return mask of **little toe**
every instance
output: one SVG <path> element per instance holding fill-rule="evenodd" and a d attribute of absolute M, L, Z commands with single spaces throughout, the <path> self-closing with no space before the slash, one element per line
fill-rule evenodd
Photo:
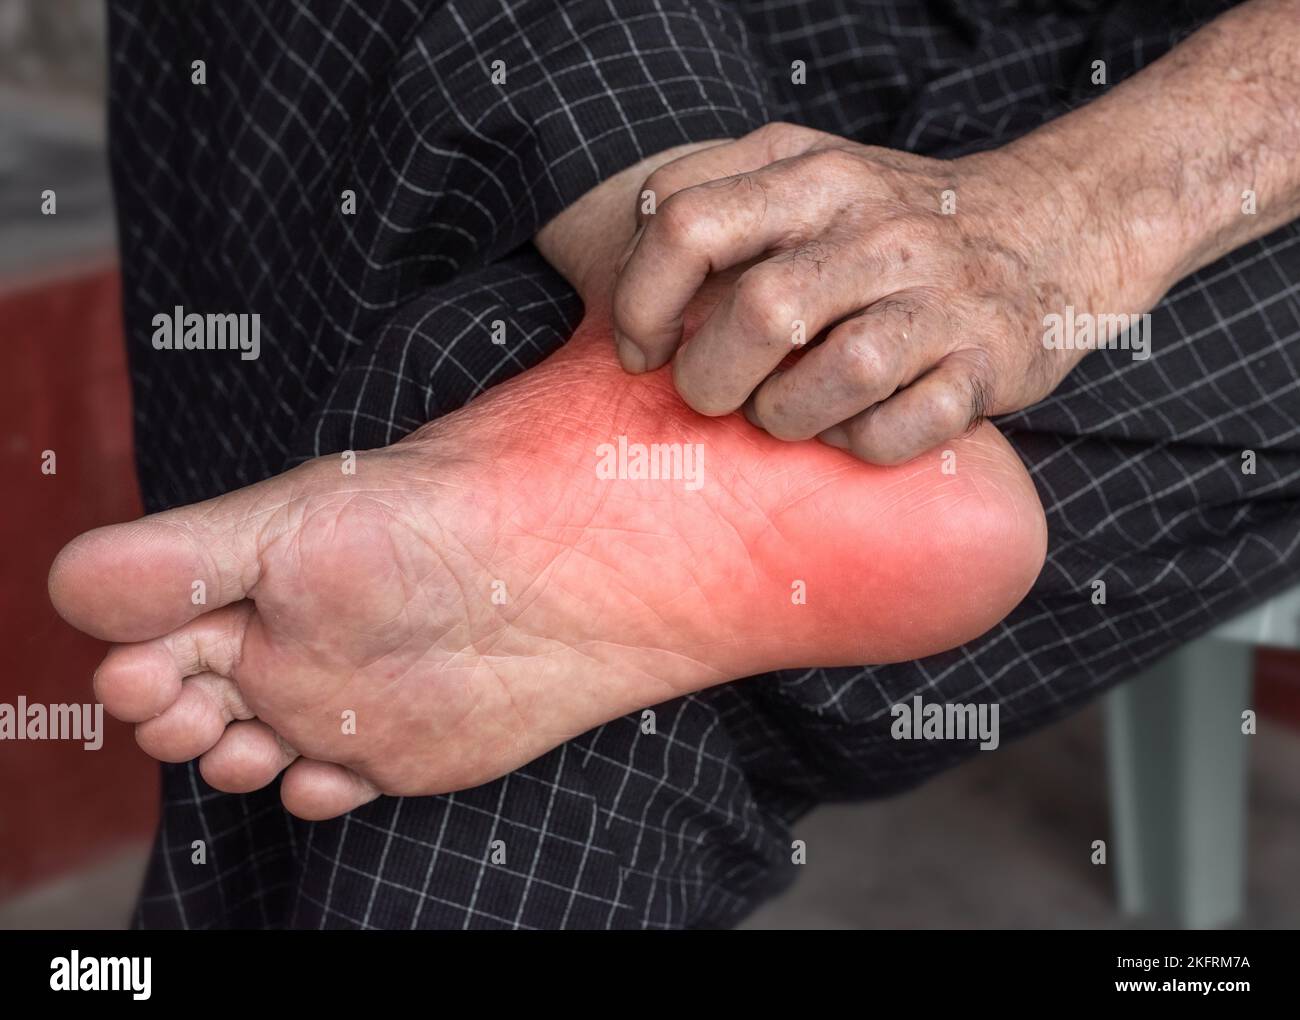
<path fill-rule="evenodd" d="M 341 765 L 300 757 L 285 772 L 281 785 L 281 799 L 287 810 L 298 817 L 311 821 L 330 819 L 347 813 L 379 797 L 382 792 L 358 773 Z"/>

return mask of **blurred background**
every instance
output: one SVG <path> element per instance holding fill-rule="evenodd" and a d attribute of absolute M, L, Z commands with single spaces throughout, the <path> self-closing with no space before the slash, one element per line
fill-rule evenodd
<path fill-rule="evenodd" d="M 0 343 L 9 359 L 0 375 L 0 450 L 5 494 L 0 509 L 0 702 L 78 703 L 91 701 L 90 677 L 104 649 L 61 623 L 48 604 L 44 575 L 58 548 L 81 530 L 138 516 L 104 119 L 106 60 L 105 18 L 101 0 L 0 0 Z M 1101 707 L 1095 707 L 939 778 L 913 794 L 883 802 L 822 808 L 799 827 L 809 859 L 795 888 L 751 917 L 746 927 L 1120 928 L 1163 924 L 1166 917 L 1125 918 L 1116 904 L 1113 868 L 1090 863 L 1092 841 L 1111 838 Z M 0 928 L 115 928 L 127 923 L 157 817 L 156 767 L 136 748 L 129 728 L 106 719 L 103 748 L 87 752 L 77 742 L 0 742 Z M 1258 736 L 1250 740 L 1245 910 L 1236 923 L 1245 927 L 1300 927 L 1300 653 L 1259 648 L 1254 655 L 1254 704 L 1261 716 Z M 56 215 L 42 215 L 42 191 L 57 195 Z M 41 473 L 46 450 L 56 453 L 57 473 Z"/>
<path fill-rule="evenodd" d="M 140 514 L 131 450 L 131 428 L 104 125 L 106 58 L 105 13 L 99 0 L 0 0 L 0 341 L 8 359 L 0 378 L 0 454 L 4 464 L 3 507 L 0 511 L 0 615 L 4 653 L 0 660 L 0 702 L 13 705 L 20 695 L 45 703 L 81 703 L 93 700 L 88 682 L 103 648 L 64 625 L 52 611 L 43 587 L 51 558 L 68 538 L 89 527 Z M 92 752 L 68 741 L 0 742 L 0 927 L 123 924 L 157 813 L 157 771 L 134 746 L 130 728 L 107 720 L 103 748 Z M 55 191 L 56 214 L 43 216 L 41 193 Z M 55 475 L 39 470 L 46 450 L 55 451 Z"/>

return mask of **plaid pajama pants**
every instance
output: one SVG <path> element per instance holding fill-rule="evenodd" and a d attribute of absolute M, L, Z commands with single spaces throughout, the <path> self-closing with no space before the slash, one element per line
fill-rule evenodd
<path fill-rule="evenodd" d="M 686 142 L 741 134 L 771 119 L 791 120 L 874 144 L 945 156 L 1000 144 L 1093 97 L 1092 61 L 1106 60 L 1111 83 L 1143 67 L 1216 12 L 1221 4 L 1010 0 L 647 0 L 295 0 L 278 3 L 112 1 L 110 120 L 141 483 L 150 512 L 212 496 L 322 454 L 385 445 L 553 352 L 581 318 L 581 303 L 528 244 L 538 227 L 603 178 L 651 153 Z M 946 655 L 886 667 L 798 670 L 745 680 L 659 707 L 657 733 L 643 734 L 635 717 L 615 720 L 487 786 L 443 797 L 381 799 L 339 820 L 308 824 L 285 815 L 274 787 L 245 797 L 213 792 L 191 765 L 165 766 L 163 818 L 135 923 L 148 927 L 670 927 L 731 925 L 794 877 L 790 848 L 800 816 L 818 801 L 890 795 L 962 760 L 974 745 L 891 740 L 889 706 L 920 694 L 928 701 L 997 701 L 1007 740 L 1058 718 L 1197 634 L 1300 578 L 1300 226 L 1292 224 L 1182 281 L 1153 313 L 1153 357 L 1142 363 L 1113 352 L 1088 357 L 1050 399 L 998 422 L 1029 467 L 1049 517 L 1049 561 L 1028 599 L 991 633 Z M 196 311 L 261 313 L 260 360 L 153 351 L 150 318 L 179 304 Z M 508 344 L 491 344 L 488 323 L 506 321 Z M 206 864 L 191 863 L 192 841 L 206 842 Z M 807 84 L 791 83 L 794 60 L 806 62 Z M 1097 579 L 1108 583 L 1107 604 L 1091 602 Z M 206 85 L 192 84 L 193 61 L 204 60 Z"/>

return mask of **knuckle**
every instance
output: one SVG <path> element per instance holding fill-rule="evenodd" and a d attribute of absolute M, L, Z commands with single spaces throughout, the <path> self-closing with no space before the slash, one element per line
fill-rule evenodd
<path fill-rule="evenodd" d="M 662 241 L 674 247 L 698 248 L 703 246 L 713 229 L 707 211 L 699 196 L 688 190 L 675 193 L 659 203 L 656 214 L 652 217 L 647 227 L 647 233 L 653 232 Z"/>
<path fill-rule="evenodd" d="M 684 164 L 689 160 L 689 156 L 684 160 L 670 162 L 654 170 L 643 182 L 637 196 L 638 206 L 648 191 L 652 196 L 657 210 L 671 197 L 688 185 L 689 179 L 688 169 Z"/>
<path fill-rule="evenodd" d="M 793 123 L 781 121 L 773 121 L 762 126 L 750 133 L 749 138 L 757 142 L 772 156 L 777 158 L 794 147 L 818 137 L 820 133 Z"/>
<path fill-rule="evenodd" d="M 671 180 L 672 174 L 665 168 L 661 167 L 653 172 L 643 180 L 637 196 L 638 205 L 645 194 L 650 193 L 654 198 L 656 208 L 677 189 L 671 188 Z"/>
<path fill-rule="evenodd" d="M 788 122 L 778 121 L 771 121 L 750 132 L 747 137 L 768 146 L 786 139 L 790 137 L 795 127 Z"/>
<path fill-rule="evenodd" d="M 778 120 L 773 120 L 761 126 L 750 133 L 751 137 L 766 139 L 780 139 L 791 137 L 803 129 L 794 123 Z"/>
<path fill-rule="evenodd" d="M 900 214 L 889 217 L 877 224 L 871 232 L 871 242 L 876 249 L 883 254 L 891 257 L 903 251 L 926 247 L 934 241 L 934 232 L 933 227 L 926 218 L 907 214 Z"/>
<path fill-rule="evenodd" d="M 918 346 L 935 347 L 940 345 L 951 332 L 950 325 L 938 306 L 922 293 L 910 291 L 904 294 L 886 298 L 873 307 L 873 315 L 882 334 L 888 338 L 889 349 L 901 358 Z"/>
<path fill-rule="evenodd" d="M 750 270 L 742 275 L 735 285 L 735 304 L 737 317 L 746 327 L 755 331 L 761 339 L 775 340 L 790 334 L 801 317 L 796 296 L 782 274 L 766 271 Z"/>
<path fill-rule="evenodd" d="M 974 416 L 980 411 L 977 394 L 982 389 L 974 384 L 975 377 L 971 376 L 963 383 L 956 382 L 937 388 L 930 395 L 930 413 L 939 426 L 950 436 L 958 435 L 974 425 L 980 419 Z"/>
<path fill-rule="evenodd" d="M 815 150 L 805 157 L 810 168 L 819 174 L 839 176 L 856 175 L 861 169 L 861 162 L 857 156 L 843 148 L 833 146 Z"/>
<path fill-rule="evenodd" d="M 888 387 L 892 378 L 895 360 L 880 337 L 860 328 L 850 335 L 843 346 L 843 372 L 851 386 L 857 391 L 875 393 Z"/>
<path fill-rule="evenodd" d="M 930 317 L 930 308 L 924 300 L 909 294 L 905 296 L 895 296 L 884 299 L 873 307 L 872 311 L 880 329 L 894 341 L 905 344 L 911 341 L 918 328 L 927 328 L 931 326 L 927 321 Z"/>

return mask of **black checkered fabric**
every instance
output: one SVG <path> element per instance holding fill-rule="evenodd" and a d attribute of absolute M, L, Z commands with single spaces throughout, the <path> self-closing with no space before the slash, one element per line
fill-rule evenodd
<path fill-rule="evenodd" d="M 741 134 L 771 119 L 789 119 L 866 142 L 946 156 L 1000 144 L 1092 97 L 1091 61 L 1105 59 L 1114 82 L 1156 58 L 1222 5 L 984 0 L 755 0 L 751 2 L 579 0 L 296 0 L 276 3 L 111 1 L 111 127 L 141 481 L 149 511 L 198 500 L 260 479 L 317 454 L 385 445 L 553 352 L 581 318 L 579 301 L 527 243 L 540 225 L 600 180 L 651 153 L 685 142 Z M 998 701 L 1006 740 L 1055 719 L 1221 620 L 1300 579 L 1300 227 L 1291 225 L 1184 280 L 1153 314 L 1153 357 L 1136 363 L 1109 351 L 1089 357 L 1048 401 L 999 421 L 1030 469 L 1049 516 L 1049 561 L 1029 598 L 989 635 L 946 655 L 883 668 L 811 669 L 749 679 L 659 707 L 655 735 L 630 718 L 612 721 L 496 782 L 451 796 L 379 800 L 338 821 L 309 824 L 285 815 L 274 788 L 243 797 L 213 792 L 191 766 L 165 767 L 163 819 L 136 922 L 147 927 L 670 927 L 731 925 L 796 874 L 789 853 L 800 815 L 820 800 L 892 794 L 962 760 L 971 747 L 891 740 L 889 706 L 919 693 L 928 701 Z M 153 351 L 150 318 L 179 304 L 194 310 L 259 311 L 263 328 L 260 360 Z M 507 345 L 491 344 L 486 322 L 507 322 Z M 207 85 L 191 85 L 191 61 L 205 60 Z M 806 61 L 807 85 L 791 83 L 792 61 Z M 1096 579 L 1108 583 L 1107 605 L 1091 603 Z M 192 864 L 192 841 L 206 841 L 207 863 Z M 356 192 L 356 215 L 343 214 L 343 192 Z M 1254 451 L 1256 473 L 1242 472 L 1243 452 Z"/>

